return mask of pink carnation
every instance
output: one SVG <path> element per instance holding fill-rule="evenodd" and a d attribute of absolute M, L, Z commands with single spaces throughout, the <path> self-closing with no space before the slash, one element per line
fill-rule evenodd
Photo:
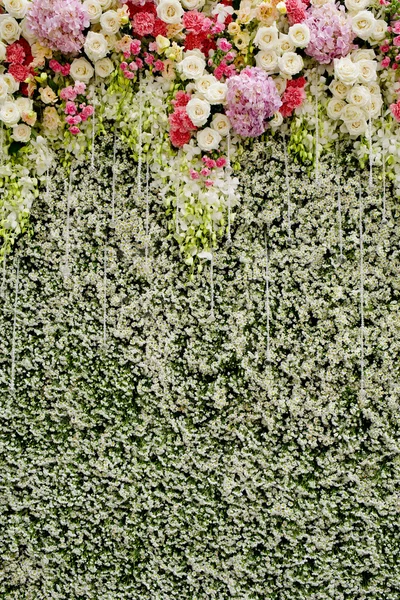
<path fill-rule="evenodd" d="M 141 12 L 134 15 L 132 21 L 133 29 L 136 34 L 142 37 L 148 36 L 152 34 L 153 32 L 155 21 L 155 15 L 147 12 Z"/>
<path fill-rule="evenodd" d="M 75 54 L 79 52 L 85 41 L 85 37 L 83 32 L 90 24 L 90 19 L 81 1 L 79 0 L 33 0 L 27 16 L 27 21 L 30 29 L 37 37 L 42 44 L 54 50 L 58 50 L 67 54 L 71 53 Z"/>
<path fill-rule="evenodd" d="M 196 34 L 202 33 L 203 24 L 205 19 L 204 15 L 197 11 L 188 11 L 190 12 L 185 12 L 182 19 L 184 28 Z"/>
<path fill-rule="evenodd" d="M 70 101 L 67 101 L 65 109 L 65 113 L 68 115 L 75 115 L 77 111 L 77 108 L 74 102 Z"/>
<path fill-rule="evenodd" d="M 347 18 L 343 6 L 338 7 L 334 4 L 329 3 L 319 7 L 310 7 L 307 12 L 307 17 L 304 23 L 309 27 L 310 33 L 310 41 L 305 50 L 306 54 L 312 57 L 321 64 L 328 64 L 335 58 L 345 57 L 353 48 L 353 42 L 355 35 L 351 26 L 351 20 Z"/>
<path fill-rule="evenodd" d="M 290 25 L 292 25 L 303 22 L 306 17 L 306 11 L 304 3 L 300 0 L 286 0 L 286 5 L 288 20 Z"/>
<path fill-rule="evenodd" d="M 392 104 L 390 105 L 390 109 L 392 113 L 393 116 L 397 122 L 400 122 L 400 103 L 398 102 L 394 104 Z"/>
<path fill-rule="evenodd" d="M 30 73 L 30 69 L 27 67 L 21 64 L 11 64 L 9 68 L 9 72 L 14 78 L 17 82 L 23 82 L 29 77 Z"/>
<path fill-rule="evenodd" d="M 83 108 L 81 114 L 83 122 L 84 121 L 86 121 L 89 117 L 93 115 L 94 111 L 94 107 L 92 105 L 88 105 Z"/>
<path fill-rule="evenodd" d="M 6 61 L 10 63 L 17 64 L 23 64 L 26 54 L 22 46 L 17 42 L 7 46 L 6 53 Z"/>
<path fill-rule="evenodd" d="M 172 145 L 179 148 L 189 143 L 191 137 L 191 133 L 190 132 L 171 129 L 170 132 L 170 138 Z"/>
<path fill-rule="evenodd" d="M 80 131 L 79 127 L 75 126 L 71 126 L 69 129 L 69 130 L 72 135 L 76 135 L 80 133 Z"/>

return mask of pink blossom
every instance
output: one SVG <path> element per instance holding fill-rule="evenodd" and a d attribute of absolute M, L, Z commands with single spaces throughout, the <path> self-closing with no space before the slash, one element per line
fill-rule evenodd
<path fill-rule="evenodd" d="M 399 47 L 400 45 L 400 36 L 396 36 L 393 40 L 393 42 L 394 46 Z"/>
<path fill-rule="evenodd" d="M 334 58 L 345 57 L 353 48 L 353 42 L 355 35 L 351 26 L 351 20 L 347 19 L 344 7 L 329 3 L 319 7 L 312 6 L 307 11 L 307 17 L 304 22 L 309 27 L 310 33 L 310 41 L 305 50 L 306 53 L 322 64 L 329 64 Z"/>
<path fill-rule="evenodd" d="M 132 55 L 137 55 L 140 53 L 141 47 L 141 41 L 137 39 L 133 39 L 130 45 L 130 51 Z"/>
<path fill-rule="evenodd" d="M 147 12 L 140 12 L 133 16 L 132 23 L 133 29 L 136 34 L 142 37 L 148 36 L 152 34 L 153 32 L 155 22 L 155 18 L 154 14 Z"/>
<path fill-rule="evenodd" d="M 77 108 L 74 102 L 70 101 L 67 101 L 65 109 L 65 113 L 69 115 L 75 115 L 77 112 Z"/>
<path fill-rule="evenodd" d="M 125 78 L 129 79 L 131 80 L 135 78 L 135 73 L 129 71 L 125 71 L 124 74 Z"/>
<path fill-rule="evenodd" d="M 72 135 L 76 135 L 80 133 L 80 129 L 76 126 L 71 126 L 69 129 L 69 130 Z"/>
<path fill-rule="evenodd" d="M 392 65 L 392 69 L 395 70 L 397 70 L 399 65 L 397 64 L 399 63 L 395 63 Z"/>
<path fill-rule="evenodd" d="M 149 45 L 149 51 L 152 52 L 157 52 L 158 50 L 158 46 L 157 42 L 150 42 Z"/>
<path fill-rule="evenodd" d="M 386 57 L 382 60 L 381 65 L 384 68 L 388 68 L 390 65 L 390 58 L 388 57 Z"/>
<path fill-rule="evenodd" d="M 400 21 L 396 21 L 393 26 L 393 32 L 396 33 L 400 33 Z"/>
<path fill-rule="evenodd" d="M 386 53 L 389 52 L 390 48 L 388 44 L 385 44 L 381 46 L 380 49 L 382 53 Z"/>
<path fill-rule="evenodd" d="M 68 115 L 66 118 L 66 122 L 70 125 L 77 125 L 82 122 L 82 119 L 80 115 Z"/>
<path fill-rule="evenodd" d="M 147 65 L 152 65 L 154 61 L 154 56 L 146 52 L 144 60 Z"/>
<path fill-rule="evenodd" d="M 85 121 L 91 116 L 93 115 L 94 111 L 94 107 L 91 105 L 86 105 L 82 110 L 81 117 L 82 115 L 82 120 Z"/>
<path fill-rule="evenodd" d="M 232 46 L 232 44 L 225 38 L 220 38 L 217 43 L 217 46 L 224 52 L 228 52 L 231 50 Z"/>
<path fill-rule="evenodd" d="M 211 29 L 212 33 L 216 35 L 223 32 L 225 29 L 225 24 L 218 21 L 212 25 Z"/>
<path fill-rule="evenodd" d="M 66 100 L 74 101 L 76 98 L 78 94 L 75 89 L 71 86 L 69 86 L 61 90 L 60 95 L 61 99 Z"/>
<path fill-rule="evenodd" d="M 222 168 L 226 166 L 227 162 L 226 158 L 224 157 L 219 157 L 216 162 L 216 166 L 219 168 Z"/>
<path fill-rule="evenodd" d="M 208 179 L 207 181 L 206 179 L 204 183 L 206 187 L 212 187 L 214 185 L 214 181 Z"/>
<path fill-rule="evenodd" d="M 161 60 L 156 60 L 154 64 L 154 70 L 162 72 L 164 69 L 164 62 Z"/>
<path fill-rule="evenodd" d="M 122 62 L 120 66 L 121 70 L 125 71 L 126 70 L 128 69 L 128 65 L 127 62 L 123 61 L 125 62 Z"/>
<path fill-rule="evenodd" d="M 75 90 L 78 95 L 84 94 L 86 90 L 86 84 L 82 82 L 78 81 L 77 81 L 74 86 Z"/>
<path fill-rule="evenodd" d="M 398 102 L 394 104 L 392 104 L 390 105 L 390 109 L 392 113 L 393 116 L 397 122 L 400 122 L 400 103 Z"/>
<path fill-rule="evenodd" d="M 142 60 L 143 59 L 137 58 L 136 59 L 136 64 L 139 69 L 143 68 L 143 64 L 144 64 Z"/>
<path fill-rule="evenodd" d="M 190 169 L 190 175 L 192 180 L 195 180 L 199 179 L 200 176 L 198 172 L 192 169 Z"/>
<path fill-rule="evenodd" d="M 200 173 L 203 177 L 207 177 L 209 176 L 211 172 L 209 168 L 203 168 L 200 172 Z"/>
<path fill-rule="evenodd" d="M 129 69 L 134 72 L 136 72 L 138 69 L 138 65 L 134 61 L 129 64 Z"/>
<path fill-rule="evenodd" d="M 203 14 L 195 10 L 193 11 L 189 11 L 184 13 L 183 18 L 183 24 L 186 29 L 198 35 L 202 30 L 203 24 L 205 18 Z"/>

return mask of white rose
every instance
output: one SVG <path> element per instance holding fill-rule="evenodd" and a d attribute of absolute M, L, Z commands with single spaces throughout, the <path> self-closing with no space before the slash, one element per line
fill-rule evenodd
<path fill-rule="evenodd" d="M 71 65 L 70 72 L 71 77 L 76 81 L 80 81 L 87 84 L 90 80 L 94 74 L 94 70 L 91 64 L 84 58 L 77 58 L 79 59 L 74 59 Z"/>
<path fill-rule="evenodd" d="M 7 73 L 0 76 L 2 77 L 7 84 L 8 86 L 9 94 L 11 95 L 17 91 L 19 90 L 19 84 L 10 73 Z"/>
<path fill-rule="evenodd" d="M 256 62 L 256 66 L 263 69 L 268 73 L 275 73 L 278 69 L 278 56 L 274 50 L 268 50 L 262 51 L 257 53 L 255 57 Z"/>
<path fill-rule="evenodd" d="M 286 89 L 287 85 L 287 79 L 282 77 L 274 77 L 273 79 L 277 90 L 280 96 L 282 96 Z"/>
<path fill-rule="evenodd" d="M 39 89 L 42 102 L 45 104 L 52 104 L 56 102 L 58 98 L 57 99 L 57 94 L 49 87 L 51 86 L 46 86 L 45 88 L 41 88 Z"/>
<path fill-rule="evenodd" d="M 295 47 L 304 48 L 309 44 L 310 40 L 310 31 L 307 25 L 302 23 L 298 23 L 290 27 L 288 33 L 289 39 Z"/>
<path fill-rule="evenodd" d="M 210 86 L 205 94 L 205 97 L 211 105 L 216 104 L 221 104 L 225 101 L 227 89 L 227 84 L 217 81 Z"/>
<path fill-rule="evenodd" d="M 346 57 L 338 59 L 334 59 L 334 65 L 335 77 L 347 85 L 352 85 L 357 82 L 359 76 L 360 70 L 359 63 L 353 63 L 350 57 Z"/>
<path fill-rule="evenodd" d="M 4 7 L 6 11 L 10 16 L 15 18 L 20 19 L 24 18 L 28 10 L 30 3 L 28 0 L 4 0 Z"/>
<path fill-rule="evenodd" d="M 201 94 L 205 95 L 207 91 L 211 85 L 218 81 L 213 75 L 202 75 L 202 76 L 196 79 L 195 86 L 197 91 Z"/>
<path fill-rule="evenodd" d="M 10 44 L 18 40 L 22 32 L 21 28 L 16 20 L 12 17 L 8 15 L 0 15 L 0 38 Z"/>
<path fill-rule="evenodd" d="M 370 92 L 371 96 L 380 96 L 381 94 L 381 88 L 379 84 L 379 83 L 374 82 L 376 83 L 370 83 L 368 84 L 368 88 Z"/>
<path fill-rule="evenodd" d="M 210 126 L 222 136 L 227 136 L 229 132 L 231 127 L 229 119 L 226 115 L 221 113 L 218 113 L 214 115 Z"/>
<path fill-rule="evenodd" d="M 383 104 L 383 100 L 381 96 L 379 95 L 371 95 L 369 108 L 368 113 L 371 117 L 372 118 L 377 118 L 381 113 L 382 106 Z"/>
<path fill-rule="evenodd" d="M 105 78 L 109 76 L 114 70 L 114 65 L 110 58 L 103 58 L 95 63 L 95 71 L 96 75 L 102 78 Z"/>
<path fill-rule="evenodd" d="M 282 114 L 278 111 L 279 112 L 276 112 L 270 120 L 269 122 L 272 128 L 277 128 L 281 126 L 283 122 L 283 118 Z"/>
<path fill-rule="evenodd" d="M 292 52 L 296 49 L 294 45 L 287 34 L 281 34 L 279 38 L 276 50 L 281 55 L 287 52 Z"/>
<path fill-rule="evenodd" d="M 359 119 L 352 121 L 346 121 L 345 123 L 348 133 L 352 136 L 357 136 L 361 135 L 365 133 L 367 129 L 367 123 L 365 119 L 366 118 L 359 118 Z"/>
<path fill-rule="evenodd" d="M 195 126 L 199 127 L 205 124 L 210 114 L 211 110 L 210 104 L 205 100 L 196 97 L 192 97 L 186 106 L 186 111 L 189 117 Z"/>
<path fill-rule="evenodd" d="M 5 60 L 6 56 L 6 45 L 2 42 L 0 42 L 0 62 L 2 62 Z"/>
<path fill-rule="evenodd" d="M 49 132 L 55 132 L 61 125 L 61 120 L 58 114 L 56 109 L 53 107 L 46 107 L 43 114 L 43 127 Z"/>
<path fill-rule="evenodd" d="M 102 15 L 102 7 L 99 1 L 97 0 L 85 0 L 83 3 L 84 8 L 85 8 L 91 22 L 92 23 L 99 23 Z"/>
<path fill-rule="evenodd" d="M 20 97 L 15 100 L 15 102 L 19 109 L 21 114 L 21 115 L 32 112 L 33 110 L 33 100 L 25 97 Z"/>
<path fill-rule="evenodd" d="M 365 119 L 365 114 L 363 110 L 357 106 L 349 104 L 346 104 L 341 113 L 341 117 L 344 122 L 355 122 L 360 120 Z"/>
<path fill-rule="evenodd" d="M 102 8 L 103 12 L 108 10 L 112 4 L 113 2 L 113 0 L 99 0 L 99 2 Z"/>
<path fill-rule="evenodd" d="M 204 57 L 196 53 L 190 51 L 185 53 L 185 56 L 182 61 L 178 63 L 177 68 L 181 74 L 183 78 L 188 79 L 197 79 L 203 75 L 206 65 Z"/>
<path fill-rule="evenodd" d="M 186 10 L 196 10 L 200 11 L 203 7 L 205 4 L 205 0 L 181 0 L 181 2 L 183 6 Z"/>
<path fill-rule="evenodd" d="M 90 31 L 87 35 L 84 46 L 85 53 L 91 61 L 95 62 L 103 58 L 107 55 L 108 51 L 108 44 L 106 38 L 101 33 L 97 33 Z"/>
<path fill-rule="evenodd" d="M 320 7 L 325 5 L 327 4 L 331 4 L 335 3 L 335 0 L 311 0 L 311 2 L 312 6 L 316 7 Z"/>
<path fill-rule="evenodd" d="M 287 75 L 293 76 L 298 73 L 302 70 L 304 65 L 302 57 L 294 52 L 288 52 L 281 56 L 278 60 L 278 64 L 280 71 Z"/>
<path fill-rule="evenodd" d="M 221 140 L 221 135 L 214 129 L 208 127 L 204 129 L 197 132 L 197 142 L 200 149 L 207 152 L 218 148 L 219 144 Z"/>
<path fill-rule="evenodd" d="M 329 102 L 327 106 L 327 113 L 330 118 L 334 120 L 336 120 L 340 118 L 342 112 L 346 105 L 345 101 L 341 99 L 337 98 L 332 98 Z"/>
<path fill-rule="evenodd" d="M 4 122 L 8 126 L 13 126 L 17 124 L 20 119 L 21 115 L 20 111 L 16 103 L 12 101 L 7 101 L 0 107 L 0 120 Z"/>
<path fill-rule="evenodd" d="M 362 83 L 369 84 L 377 79 L 377 62 L 372 60 L 365 59 L 358 61 L 359 71 L 359 81 Z"/>
<path fill-rule="evenodd" d="M 273 49 L 277 46 L 279 33 L 275 22 L 272 26 L 268 27 L 263 27 L 259 28 L 257 32 L 254 40 L 254 44 L 261 50 L 269 50 Z"/>
<path fill-rule="evenodd" d="M 382 41 L 386 36 L 388 28 L 388 24 L 385 20 L 381 19 L 377 20 L 375 20 L 375 23 L 373 32 L 371 38 L 374 41 Z"/>
<path fill-rule="evenodd" d="M 23 37 L 32 45 L 33 43 L 37 42 L 36 34 L 34 34 L 30 28 L 26 17 L 20 23 L 20 25 Z"/>
<path fill-rule="evenodd" d="M 6 81 L 0 76 L 0 102 L 2 102 L 7 98 L 9 91 L 8 85 Z"/>
<path fill-rule="evenodd" d="M 375 51 L 372 49 L 367 49 L 363 48 L 365 49 L 359 49 L 355 51 L 352 52 L 351 57 L 352 61 L 354 62 L 358 62 L 361 60 L 374 60 L 376 57 Z"/>
<path fill-rule="evenodd" d="M 345 0 L 345 5 L 349 12 L 358 12 L 368 7 L 370 3 L 370 0 Z"/>
<path fill-rule="evenodd" d="M 366 86 L 362 85 L 356 85 L 350 89 L 346 98 L 349 103 L 362 108 L 368 107 L 370 102 L 371 96 L 370 92 Z"/>
<path fill-rule="evenodd" d="M 351 23 L 352 28 L 357 37 L 366 40 L 372 36 L 375 26 L 375 18 L 371 11 L 363 10 L 352 16 Z"/>
<path fill-rule="evenodd" d="M 121 24 L 119 16 L 117 12 L 113 10 L 109 10 L 101 15 L 100 22 L 103 32 L 107 34 L 113 35 L 117 34 L 120 28 Z"/>
<path fill-rule="evenodd" d="M 350 90 L 350 86 L 349 86 L 345 84 L 341 81 L 334 79 L 331 83 L 329 87 L 330 90 L 333 95 L 337 98 L 341 99 L 345 99 L 349 90 Z"/>
<path fill-rule="evenodd" d="M 177 0 L 161 0 L 157 7 L 157 16 L 166 23 L 171 24 L 179 24 L 183 15 L 184 11 L 179 1 Z"/>
<path fill-rule="evenodd" d="M 31 127 L 25 124 L 17 124 L 19 125 L 14 125 L 13 129 L 12 138 L 17 142 L 24 142 L 24 143 L 28 142 L 31 136 Z"/>

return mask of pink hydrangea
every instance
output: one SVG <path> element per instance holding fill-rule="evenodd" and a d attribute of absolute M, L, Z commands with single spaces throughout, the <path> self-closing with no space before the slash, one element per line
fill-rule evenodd
<path fill-rule="evenodd" d="M 54 50 L 58 50 L 64 53 L 69 53 L 74 54 L 78 53 L 83 46 L 85 39 L 83 32 L 90 24 L 90 19 L 81 1 L 79 0 L 33 0 L 32 4 L 29 10 L 27 18 L 30 30 L 34 33 L 42 44 Z"/>
<path fill-rule="evenodd" d="M 307 17 L 304 23 L 309 27 L 310 33 L 310 41 L 305 50 L 306 54 L 312 57 L 320 64 L 328 64 L 335 58 L 345 57 L 353 48 L 353 42 L 355 35 L 351 26 L 351 19 L 347 17 L 343 6 L 338 7 L 334 4 L 327 3 L 320 7 L 310 7 L 307 12 Z"/>
<path fill-rule="evenodd" d="M 267 121 L 274 113 L 278 111 L 282 103 L 273 79 L 266 74 L 262 69 L 255 67 L 247 67 L 238 75 L 231 77 L 227 82 L 227 108 L 226 113 L 229 118 L 235 132 L 240 135 L 246 137 L 255 137 L 261 135 L 267 129 Z"/>

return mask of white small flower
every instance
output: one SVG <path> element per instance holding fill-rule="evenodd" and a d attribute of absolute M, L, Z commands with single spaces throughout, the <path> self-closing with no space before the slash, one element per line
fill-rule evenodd
<path fill-rule="evenodd" d="M 222 136 L 227 136 L 229 132 L 231 127 L 229 119 L 226 115 L 221 113 L 218 113 L 214 115 L 211 123 L 211 127 L 215 130 Z"/>
<path fill-rule="evenodd" d="M 211 85 L 205 93 L 205 97 L 211 105 L 216 104 L 221 104 L 225 101 L 227 89 L 227 84 L 217 81 Z"/>
<path fill-rule="evenodd" d="M 256 66 L 263 69 L 268 73 L 275 73 L 278 69 L 278 57 L 277 53 L 273 50 L 267 50 L 258 52 L 255 56 Z"/>
<path fill-rule="evenodd" d="M 181 4 L 178 0 L 161 0 L 157 7 L 157 15 L 160 19 L 166 23 L 171 24 L 179 24 L 183 15 L 184 11 Z"/>
<path fill-rule="evenodd" d="M 302 57 L 294 52 L 286 52 L 283 56 L 279 57 L 278 61 L 278 65 L 281 72 L 287 75 L 293 76 L 298 73 L 302 70 L 304 65 Z"/>
<path fill-rule="evenodd" d="M 71 65 L 70 74 L 74 81 L 80 81 L 87 84 L 90 80 L 94 74 L 94 70 L 91 64 L 84 58 L 78 58 L 74 59 Z"/>
<path fill-rule="evenodd" d="M 15 18 L 1 13 L 0 18 L 0 38 L 10 44 L 18 40 L 22 32 L 21 28 Z"/>
<path fill-rule="evenodd" d="M 102 6 L 98 0 L 85 0 L 83 3 L 84 8 L 85 8 L 91 22 L 92 23 L 99 23 L 102 15 Z"/>
<path fill-rule="evenodd" d="M 234 13 L 234 10 L 232 6 L 228 6 L 224 4 L 220 3 L 217 3 L 212 10 L 212 16 L 216 16 L 219 23 L 225 23 L 226 18 Z"/>
<path fill-rule="evenodd" d="M 186 106 L 186 111 L 189 117 L 193 123 L 196 127 L 201 127 L 206 123 L 211 111 L 210 103 L 200 98 L 192 97 Z"/>
<path fill-rule="evenodd" d="M 114 65 L 110 58 L 103 58 L 95 63 L 95 71 L 96 75 L 102 78 L 105 78 L 109 76 L 114 70 Z"/>
<path fill-rule="evenodd" d="M 219 144 L 221 140 L 221 136 L 216 130 L 209 127 L 206 128 L 197 132 L 197 143 L 201 150 L 206 151 L 210 151 L 218 148 Z"/>
<path fill-rule="evenodd" d="M 335 77 L 347 85 L 352 85 L 358 81 L 359 76 L 360 72 L 360 68 L 359 63 L 353 63 L 350 57 L 345 57 L 338 59 L 334 59 L 334 67 Z"/>
<path fill-rule="evenodd" d="M 108 10 L 102 14 L 100 20 L 100 24 L 104 33 L 111 35 L 117 34 L 121 26 L 120 18 L 118 14 L 115 10 Z"/>
<path fill-rule="evenodd" d="M 103 58 L 107 55 L 108 51 L 108 44 L 106 39 L 103 34 L 90 31 L 87 35 L 84 46 L 85 53 L 91 61 L 95 62 Z"/>
<path fill-rule="evenodd" d="M 177 66 L 178 71 L 181 73 L 184 79 L 192 79 L 196 80 L 203 75 L 206 65 L 204 56 L 201 52 L 191 51 L 187 51 L 183 59 Z"/>
<path fill-rule="evenodd" d="M 6 101 L 0 108 L 0 121 L 3 121 L 5 125 L 10 126 L 14 126 L 19 122 L 21 115 L 20 111 L 17 105 L 14 101 Z"/>
<path fill-rule="evenodd" d="M 277 45 L 279 37 L 279 33 L 275 22 L 272 26 L 268 27 L 262 27 L 258 29 L 254 40 L 254 44 L 261 50 L 270 50 L 274 49 Z"/>
<path fill-rule="evenodd" d="M 375 18 L 371 11 L 363 10 L 352 16 L 351 23 L 352 28 L 356 36 L 364 40 L 369 39 L 372 35 L 374 31 L 375 25 Z"/>
<path fill-rule="evenodd" d="M 20 19 L 24 18 L 31 3 L 27 0 L 4 0 L 4 7 L 6 11 L 10 16 L 15 18 Z"/>
<path fill-rule="evenodd" d="M 328 102 L 327 109 L 327 113 L 330 118 L 334 120 L 336 120 L 340 118 L 342 112 L 346 105 L 345 101 L 338 98 L 333 98 Z"/>
<path fill-rule="evenodd" d="M 310 40 L 310 31 L 307 25 L 303 23 L 297 23 L 299 24 L 292 25 L 289 29 L 288 35 L 290 40 L 295 47 L 304 48 L 309 44 Z"/>
<path fill-rule="evenodd" d="M 25 124 L 21 123 L 22 124 L 15 125 L 14 124 L 13 129 L 12 138 L 17 142 L 21 142 L 25 143 L 28 142 L 31 136 L 31 127 Z"/>

